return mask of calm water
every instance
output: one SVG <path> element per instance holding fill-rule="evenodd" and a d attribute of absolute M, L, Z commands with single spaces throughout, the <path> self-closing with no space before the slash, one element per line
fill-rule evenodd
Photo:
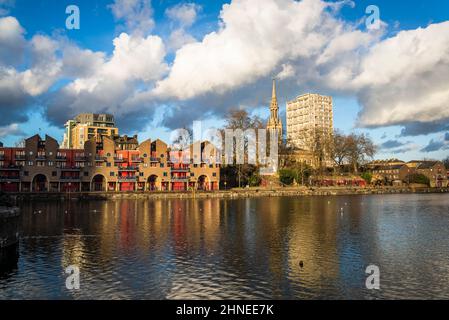
<path fill-rule="evenodd" d="M 277 198 L 229 200 L 210 199 L 202 200 L 170 200 L 150 201 L 138 200 L 40 203 L 36 202 L 23 204 L 18 264 L 0 275 L 0 299 L 22 298 L 55 299 L 261 299 L 360 299 L 387 298 L 449 298 L 449 195 L 429 195 L 350 196 L 346 197 Z M 371 264 L 379 265 L 381 273 L 381 290 L 375 292 L 365 289 L 365 268 Z M 74 292 L 65 289 L 65 268 L 69 265 L 79 265 L 81 272 L 81 290 Z M 301 260 L 304 264 L 303 269 L 298 265 Z"/>

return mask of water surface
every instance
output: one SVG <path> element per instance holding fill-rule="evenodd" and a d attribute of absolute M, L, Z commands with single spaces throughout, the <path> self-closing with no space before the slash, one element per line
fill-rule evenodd
<path fill-rule="evenodd" d="M 413 195 L 260 198 L 232 200 L 214 199 L 180 200 L 141 200 L 42 202 L 22 203 L 21 231 L 18 264 L 0 274 L 0 299 L 289 299 L 449 299 L 449 196 L 445 194 Z M 371 291 L 365 288 L 365 268 L 372 263 L 379 266 L 381 274 L 381 291 Z M 64 269 L 71 264 L 79 266 L 81 273 L 81 289 L 73 292 L 66 289 Z"/>

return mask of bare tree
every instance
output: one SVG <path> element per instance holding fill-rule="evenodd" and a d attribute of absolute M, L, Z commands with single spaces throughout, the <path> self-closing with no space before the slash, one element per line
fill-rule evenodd
<path fill-rule="evenodd" d="M 347 141 L 348 159 L 353 168 L 354 173 L 358 173 L 358 169 L 360 165 L 364 164 L 368 158 L 373 158 L 377 150 L 376 146 L 368 135 L 362 134 L 357 134 L 353 133 L 347 137 Z"/>
<path fill-rule="evenodd" d="M 449 171 L 449 156 L 443 160 L 443 162 L 447 170 L 448 169 Z"/>
<path fill-rule="evenodd" d="M 331 157 L 338 171 L 348 159 L 349 155 L 350 155 L 349 150 L 348 136 L 345 135 L 336 129 L 334 132 L 332 144 L 329 147 Z"/>
<path fill-rule="evenodd" d="M 240 129 L 244 131 L 248 129 L 254 129 L 257 136 L 257 129 L 260 129 L 264 127 L 263 123 L 259 116 L 255 116 L 251 117 L 247 111 L 234 109 L 230 111 L 226 117 L 226 123 L 225 128 L 221 130 L 224 137 L 224 129 L 232 129 L 233 130 Z M 253 165 L 246 164 L 248 156 L 246 153 L 243 158 L 245 159 L 244 164 L 239 164 L 235 167 L 238 181 L 238 185 L 240 188 L 242 184 L 242 180 L 248 181 L 249 177 L 254 174 L 257 168 Z M 245 137 L 244 146 L 245 150 L 249 149 L 248 148 L 248 141 Z M 231 167 L 226 171 L 233 171 Z M 236 150 L 234 145 L 234 155 Z M 225 142 L 223 139 L 223 143 Z"/>

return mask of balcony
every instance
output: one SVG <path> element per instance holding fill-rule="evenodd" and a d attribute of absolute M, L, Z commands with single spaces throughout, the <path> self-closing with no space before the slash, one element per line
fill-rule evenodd
<path fill-rule="evenodd" d="M 138 169 L 138 167 L 134 166 L 129 166 L 127 167 L 118 167 L 118 171 L 137 171 Z"/>
<path fill-rule="evenodd" d="M 79 171 L 82 169 L 79 167 L 60 167 L 62 168 L 58 168 L 62 171 L 66 171 L 71 172 L 75 171 Z"/>
<path fill-rule="evenodd" d="M 80 177 L 75 177 L 61 176 L 60 179 L 61 181 L 66 182 L 80 182 Z"/>
<path fill-rule="evenodd" d="M 107 161 L 107 157 L 101 156 L 97 156 L 99 155 L 95 156 L 95 161 Z"/>
<path fill-rule="evenodd" d="M 125 159 L 117 157 L 114 157 L 114 161 L 117 162 L 125 162 Z"/>
<path fill-rule="evenodd" d="M 191 177 L 171 177 L 171 181 L 178 182 L 188 182 L 190 178 Z"/>
<path fill-rule="evenodd" d="M 20 181 L 20 176 L 0 176 L 0 181 L 7 182 L 16 182 Z"/>
<path fill-rule="evenodd" d="M 133 158 L 132 157 L 131 162 L 138 163 L 144 162 L 143 161 L 143 159 L 141 158 Z"/>
<path fill-rule="evenodd" d="M 150 160 L 150 162 L 160 162 L 161 160 L 161 158 L 153 157 L 151 157 Z"/>
<path fill-rule="evenodd" d="M 137 177 L 135 176 L 119 176 L 118 179 L 119 182 L 135 182 L 137 181 Z"/>
<path fill-rule="evenodd" d="M 26 156 L 23 154 L 15 154 L 14 158 L 16 159 L 14 160 L 22 160 L 22 161 L 26 160 Z M 1 161 L 1 156 L 0 159 Z"/>
<path fill-rule="evenodd" d="M 0 170 L 3 171 L 19 171 L 23 168 L 20 166 L 16 166 L 12 165 L 10 166 L 4 166 L 0 167 Z"/>
<path fill-rule="evenodd" d="M 0 160 L 4 160 L 5 159 L 5 155 L 3 154 L 0 155 Z"/>
<path fill-rule="evenodd" d="M 47 156 L 44 154 L 40 154 L 36 155 L 36 160 L 46 160 Z"/>
<path fill-rule="evenodd" d="M 190 172 L 190 169 L 188 168 L 173 168 L 172 166 L 171 171 L 173 172 L 186 173 Z"/>
<path fill-rule="evenodd" d="M 63 161 L 63 162 L 67 161 L 67 157 L 65 156 L 58 156 L 54 159 L 57 161 Z"/>
<path fill-rule="evenodd" d="M 84 156 L 75 156 L 74 160 L 78 162 L 82 162 L 86 161 L 86 157 Z"/>

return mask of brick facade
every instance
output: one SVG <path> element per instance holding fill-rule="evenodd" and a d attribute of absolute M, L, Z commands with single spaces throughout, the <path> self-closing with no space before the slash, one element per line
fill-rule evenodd
<path fill-rule="evenodd" d="M 56 140 L 48 136 L 43 140 L 36 135 L 25 140 L 25 148 L 0 148 L 0 190 L 6 192 L 69 192 L 114 191 L 118 192 L 147 191 L 158 191 L 219 190 L 220 166 L 218 162 L 211 162 L 210 155 L 206 157 L 204 153 L 206 146 L 209 153 L 217 155 L 216 149 L 208 142 L 199 143 L 199 158 L 193 159 L 194 144 L 187 151 L 173 151 L 161 140 L 146 140 L 132 150 L 122 150 L 113 137 L 104 137 L 100 143 L 94 138 L 89 139 L 84 145 L 84 149 L 60 149 Z M 187 161 L 179 164 L 181 158 Z"/>

